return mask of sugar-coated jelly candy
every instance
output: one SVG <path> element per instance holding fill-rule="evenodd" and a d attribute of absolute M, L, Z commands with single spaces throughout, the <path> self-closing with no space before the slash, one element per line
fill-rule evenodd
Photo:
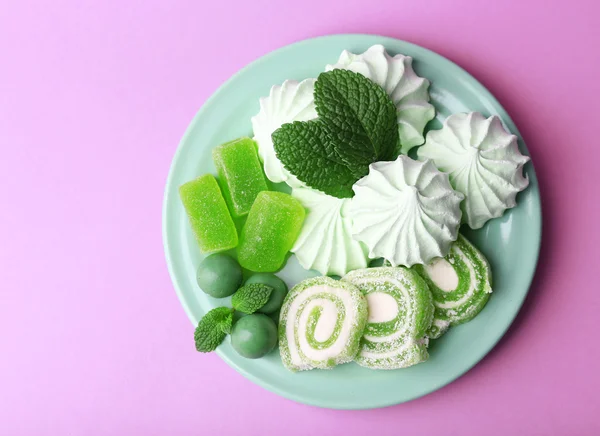
<path fill-rule="evenodd" d="M 246 222 L 242 230 L 238 250 L 238 261 L 242 267 L 255 272 L 274 272 L 281 268 L 289 251 L 292 247 L 300 232 L 305 215 L 305 211 L 300 202 L 289 195 L 280 192 L 262 191 L 257 197 L 250 211 Z"/>
<path fill-rule="evenodd" d="M 222 251 L 236 247 L 238 243 L 238 238 L 236 229 L 216 179 L 210 174 L 206 174 L 179 187 L 179 194 L 188 216 L 193 231 L 201 251 L 208 253 Z"/>
<path fill-rule="evenodd" d="M 259 192 L 268 190 L 268 188 L 259 158 L 258 158 L 256 145 L 254 141 L 246 136 L 218 146 L 212 152 L 215 165 L 218 171 L 220 183 L 223 189 L 225 199 L 233 215 L 238 217 L 247 215 Z"/>

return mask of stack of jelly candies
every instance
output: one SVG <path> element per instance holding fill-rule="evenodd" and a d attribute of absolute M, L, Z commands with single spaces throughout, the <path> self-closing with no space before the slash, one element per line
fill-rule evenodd
<path fill-rule="evenodd" d="M 249 138 L 243 137 L 216 147 L 212 153 L 218 176 L 218 180 L 211 174 L 205 174 L 180 186 L 179 192 L 198 246 L 203 253 L 209 254 L 198 267 L 197 280 L 199 287 L 207 294 L 215 298 L 226 298 L 236 292 L 242 284 L 262 283 L 271 286 L 273 290 L 268 301 L 257 313 L 244 316 L 239 313 L 231 332 L 231 343 L 235 350 L 244 357 L 253 358 L 261 357 L 273 349 L 276 342 L 279 310 L 288 290 L 285 283 L 273 273 L 282 267 L 288 254 L 299 234 L 305 217 L 305 210 L 297 200 L 287 194 L 270 190 L 258 157 L 256 143 Z M 250 277 L 244 283 L 244 274 Z M 239 236 L 236 228 L 242 228 Z"/>

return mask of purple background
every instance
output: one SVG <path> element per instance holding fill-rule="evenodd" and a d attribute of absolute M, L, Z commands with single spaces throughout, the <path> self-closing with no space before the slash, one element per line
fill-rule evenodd
<path fill-rule="evenodd" d="M 599 260 L 599 176 L 600 56 L 599 5 L 597 1 L 363 0 L 245 1 L 5 1 L 0 9 L 0 185 L 2 202 L 0 216 L 0 435 L 260 435 L 407 434 L 472 435 L 600 435 L 598 321 L 600 310 Z M 244 379 L 214 355 L 197 355 L 192 344 L 193 329 L 179 304 L 166 269 L 161 238 L 161 205 L 167 171 L 179 140 L 198 108 L 225 80 L 244 65 L 274 49 L 308 37 L 343 32 L 376 33 L 408 40 L 443 54 L 468 70 L 495 94 L 514 119 L 528 144 L 540 181 L 544 210 L 544 239 L 537 275 L 525 306 L 510 331 L 490 355 L 464 377 L 433 394 L 403 405 L 373 411 L 333 411 L 296 404 L 270 393 Z"/>

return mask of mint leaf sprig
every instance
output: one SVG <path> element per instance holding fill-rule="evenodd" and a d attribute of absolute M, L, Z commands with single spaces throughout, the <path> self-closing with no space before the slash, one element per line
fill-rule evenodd
<path fill-rule="evenodd" d="M 233 310 L 226 307 L 218 307 L 208 312 L 199 322 L 194 334 L 195 345 L 198 352 L 209 352 L 213 351 L 222 343 L 226 336 L 231 330 L 233 322 Z"/>
<path fill-rule="evenodd" d="M 256 283 L 243 286 L 236 291 L 232 298 L 232 304 L 233 308 L 223 307 L 218 307 L 211 310 L 199 321 L 194 333 L 195 346 L 197 351 L 205 353 L 214 351 L 223 341 L 230 332 L 233 324 L 233 314 L 235 310 L 248 314 L 252 314 L 266 304 L 273 290 L 272 286 Z"/>
<path fill-rule="evenodd" d="M 309 186 L 336 197 L 343 198 L 349 198 L 353 196 L 352 186 L 358 178 L 337 152 L 334 146 L 334 140 L 322 122 L 318 119 L 305 122 L 297 122 L 282 125 L 272 136 L 278 158 L 289 171 Z"/>
<path fill-rule="evenodd" d="M 234 309 L 247 314 L 251 314 L 255 312 L 266 304 L 273 291 L 273 287 L 260 283 L 254 283 L 252 284 L 248 284 L 240 288 L 232 297 L 232 305 Z"/>
<path fill-rule="evenodd" d="M 330 195 L 341 198 L 353 197 L 352 185 L 368 173 L 368 165 L 377 161 L 394 159 L 399 139 L 395 105 L 384 89 L 361 74 L 346 70 L 337 69 L 320 74 L 315 84 L 314 96 L 316 108 L 319 117 L 315 120 L 285 124 L 272 134 L 274 148 L 278 157 L 286 169 L 309 186 Z"/>
<path fill-rule="evenodd" d="M 320 118 L 334 139 L 336 150 L 349 167 L 354 167 L 361 172 L 368 172 L 368 165 L 375 161 L 393 159 L 399 138 L 395 105 L 385 90 L 380 86 L 359 73 L 348 70 L 336 69 L 319 75 L 314 92 L 316 110 Z"/>

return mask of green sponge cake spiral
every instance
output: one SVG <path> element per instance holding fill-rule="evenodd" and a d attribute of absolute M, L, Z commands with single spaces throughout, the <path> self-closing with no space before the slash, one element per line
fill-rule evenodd
<path fill-rule="evenodd" d="M 357 286 L 366 295 L 369 311 L 368 322 L 361 341 L 361 348 L 355 360 L 359 365 L 373 369 L 395 369 L 407 367 L 422 362 L 428 358 L 426 334 L 432 323 L 434 308 L 431 294 L 425 281 L 414 271 L 401 267 L 381 267 L 351 271 L 341 279 Z"/>
<path fill-rule="evenodd" d="M 419 273 L 429 285 L 433 295 L 435 310 L 434 321 L 428 335 L 432 339 L 440 337 L 450 326 L 464 323 L 474 318 L 483 308 L 487 302 L 492 291 L 490 266 L 484 256 L 463 236 L 459 235 L 458 239 L 452 246 L 449 254 L 445 257 L 436 259 L 428 265 L 417 265 L 412 268 Z"/>
<path fill-rule="evenodd" d="M 335 280 L 328 277 L 318 277 L 305 280 L 293 287 L 286 297 L 281 310 L 279 332 L 280 351 L 283 365 L 290 370 L 298 371 L 316 368 L 328 369 L 336 365 L 352 361 L 358 352 L 360 340 L 367 320 L 367 300 L 356 287 L 349 283 Z"/>

